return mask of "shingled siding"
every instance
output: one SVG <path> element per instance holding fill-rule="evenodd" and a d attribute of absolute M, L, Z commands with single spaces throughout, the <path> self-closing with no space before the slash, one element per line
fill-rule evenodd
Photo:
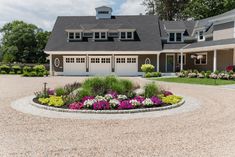
<path fill-rule="evenodd" d="M 234 56 L 233 52 L 233 49 L 228 49 L 230 50 L 221 50 L 217 51 L 217 70 L 224 71 L 222 70 L 226 70 L 226 67 L 230 65 L 233 65 L 233 54 Z"/>
<path fill-rule="evenodd" d="M 63 72 L 63 55 L 52 55 L 52 60 L 53 70 L 56 72 Z M 58 67 L 55 66 L 54 62 L 57 57 L 60 61 L 60 66 Z"/>

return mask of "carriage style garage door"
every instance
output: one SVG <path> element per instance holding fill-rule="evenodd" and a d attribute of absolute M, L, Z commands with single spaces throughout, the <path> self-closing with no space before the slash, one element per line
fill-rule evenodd
<path fill-rule="evenodd" d="M 138 57 L 136 56 L 116 56 L 115 59 L 115 73 L 118 75 L 129 75 L 127 76 L 134 75 L 132 76 L 137 75 L 138 75 Z"/>
<path fill-rule="evenodd" d="M 85 55 L 84 57 L 76 57 L 66 56 L 68 57 L 64 57 L 64 75 L 85 75 L 86 73 L 86 59 Z"/>
<path fill-rule="evenodd" d="M 92 75 L 107 75 L 111 74 L 112 70 L 111 69 L 111 56 L 90 56 L 89 59 L 89 73 Z"/>

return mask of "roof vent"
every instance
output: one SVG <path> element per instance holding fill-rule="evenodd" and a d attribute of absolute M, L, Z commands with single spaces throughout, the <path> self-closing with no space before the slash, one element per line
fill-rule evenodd
<path fill-rule="evenodd" d="M 97 8 L 96 9 L 96 19 L 111 19 L 112 15 L 112 8 L 106 6 L 102 6 Z"/>

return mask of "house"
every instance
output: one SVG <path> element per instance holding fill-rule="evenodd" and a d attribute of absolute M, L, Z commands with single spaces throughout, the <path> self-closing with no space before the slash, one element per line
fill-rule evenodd
<path fill-rule="evenodd" d="M 66 16 L 58 17 L 49 40 L 45 49 L 45 53 L 49 54 L 50 62 L 50 73 L 56 75 L 106 75 L 111 74 L 132 76 L 141 75 L 141 64 L 153 64 L 158 72 L 171 73 L 186 69 L 197 69 L 201 71 L 212 70 L 210 71 L 223 70 L 229 65 L 235 65 L 235 10 L 233 10 L 217 16 L 197 21 L 163 21 L 159 20 L 158 16 L 150 15 L 124 16 L 112 16 L 112 8 L 104 6 L 96 8 L 96 16 Z"/>

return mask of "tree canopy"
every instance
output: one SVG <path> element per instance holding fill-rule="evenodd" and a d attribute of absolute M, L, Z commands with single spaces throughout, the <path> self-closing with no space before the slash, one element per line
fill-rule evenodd
<path fill-rule="evenodd" d="M 189 18 L 193 18 L 197 20 L 202 19 L 220 14 L 221 14 L 230 10 L 235 9 L 235 0 L 143 0 L 143 5 L 147 7 L 146 13 L 149 14 L 153 14 L 157 15 L 163 20 L 181 20 Z"/>
<path fill-rule="evenodd" d="M 12 62 L 33 63 L 42 63 L 46 62 L 46 56 L 43 51 L 45 47 L 47 41 L 50 34 L 49 32 L 43 30 L 32 24 L 29 24 L 22 21 L 13 21 L 13 22 L 5 24 L 0 30 L 0 31 L 3 35 L 1 48 L 2 54 L 2 58 L 3 62 Z"/>

